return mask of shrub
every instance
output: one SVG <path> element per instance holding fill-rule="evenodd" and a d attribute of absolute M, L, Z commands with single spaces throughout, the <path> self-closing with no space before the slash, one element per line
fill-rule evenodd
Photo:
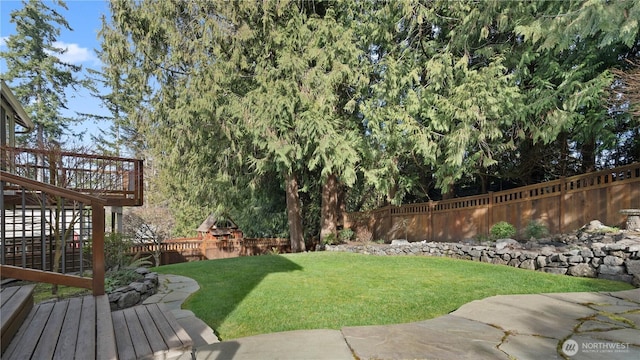
<path fill-rule="evenodd" d="M 512 238 L 516 233 L 516 228 L 508 222 L 502 221 L 493 225 L 490 230 L 491 236 L 493 239 L 497 239 Z"/>
<path fill-rule="evenodd" d="M 126 269 L 122 269 L 115 271 L 110 271 L 105 274 L 105 290 L 107 293 L 115 290 L 120 287 L 126 286 L 134 282 L 143 278 L 144 277 L 133 270 L 133 269 L 128 268 Z"/>
<path fill-rule="evenodd" d="M 530 239 L 533 238 L 538 239 L 543 237 L 549 234 L 549 232 L 545 224 L 539 221 L 535 220 L 531 220 L 527 225 L 524 232 L 526 239 Z"/>
<path fill-rule="evenodd" d="M 352 240 L 354 235 L 354 231 L 349 228 L 344 228 L 338 233 L 338 237 L 341 242 L 347 242 Z"/>
<path fill-rule="evenodd" d="M 335 245 L 339 243 L 338 239 L 336 235 L 332 233 L 326 236 L 322 239 L 322 243 L 325 245 Z"/>
<path fill-rule="evenodd" d="M 128 238 L 119 233 L 110 233 L 105 235 L 104 241 L 105 257 L 105 267 L 108 269 L 116 269 L 127 266 L 131 263 L 132 257 L 130 250 L 133 242 Z"/>
<path fill-rule="evenodd" d="M 280 249 L 277 247 L 271 247 L 271 249 L 267 251 L 266 255 L 280 255 Z"/>

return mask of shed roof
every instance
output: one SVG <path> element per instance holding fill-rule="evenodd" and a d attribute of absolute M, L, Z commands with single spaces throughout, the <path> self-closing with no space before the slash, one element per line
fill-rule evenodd
<path fill-rule="evenodd" d="M 197 229 L 198 232 L 207 232 L 211 230 L 228 229 L 237 229 L 238 227 L 230 218 L 220 219 L 215 219 L 214 215 L 210 215 Z"/>

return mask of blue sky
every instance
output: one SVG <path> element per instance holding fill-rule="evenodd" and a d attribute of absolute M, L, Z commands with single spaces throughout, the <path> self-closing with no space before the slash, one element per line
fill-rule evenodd
<path fill-rule="evenodd" d="M 83 66 L 83 69 L 90 68 L 99 70 L 101 65 L 93 50 L 99 48 L 98 33 L 101 26 L 101 16 L 108 13 L 108 2 L 101 0 L 67 0 L 66 3 L 68 11 L 46 0 L 47 6 L 55 9 L 65 17 L 73 31 L 61 29 L 58 46 L 68 50 L 60 60 L 70 63 Z M 69 89 L 67 96 L 69 112 L 64 115 L 75 116 L 75 111 L 79 112 L 105 115 L 109 113 L 99 106 L 101 102 L 86 92 L 75 92 Z M 6 0 L 0 0 L 0 48 L 5 49 L 4 38 L 15 33 L 15 26 L 10 21 L 10 12 L 23 7 L 22 1 Z M 88 121 L 74 127 L 74 132 L 86 131 L 95 134 L 98 128 L 107 128 L 108 124 L 103 122 L 99 123 Z M 4 73 L 7 69 L 4 61 L 0 61 L 0 72 Z M 85 135 L 83 142 L 88 145 L 89 136 Z"/>

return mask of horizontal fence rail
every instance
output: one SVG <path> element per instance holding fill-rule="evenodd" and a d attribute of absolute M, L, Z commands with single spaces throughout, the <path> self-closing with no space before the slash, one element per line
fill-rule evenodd
<path fill-rule="evenodd" d="M 0 170 L 0 182 L 2 189 L 0 193 L 0 221 L 0 267 L 2 277 L 71 286 L 91 289 L 95 295 L 104 294 L 104 200 L 22 177 Z M 82 276 L 87 270 L 91 270 L 92 278 Z"/>
<path fill-rule="evenodd" d="M 214 259 L 244 256 L 259 255 L 274 251 L 278 253 L 291 252 L 289 239 L 279 238 L 253 238 L 231 239 L 206 239 L 194 237 L 195 238 L 183 238 L 173 239 L 157 244 L 153 243 L 143 244 L 136 244 L 130 248 L 130 254 L 136 254 L 151 255 L 156 252 L 162 254 L 161 259 L 163 264 L 196 260 Z M 176 253 L 181 256 L 171 256 L 170 253 Z"/>
<path fill-rule="evenodd" d="M 82 193 L 101 197 L 107 200 L 108 205 L 119 206 L 137 206 L 142 205 L 143 195 L 143 160 L 83 154 L 54 150 L 33 149 L 9 147 L 1 147 L 1 153 L 2 169 L 14 174 L 24 177 Z"/>
<path fill-rule="evenodd" d="M 406 239 L 410 241 L 428 240 L 433 241 L 456 241 L 481 235 L 487 236 L 492 225 L 501 221 L 507 221 L 522 231 L 531 220 L 542 222 L 553 233 L 575 230 L 592 220 L 597 219 L 614 226 L 621 226 L 624 222 L 626 217 L 618 212 L 626 208 L 640 208 L 640 162 L 624 166 L 555 180 L 498 192 L 460 198 L 399 206 L 389 206 L 371 211 L 345 214 L 344 227 L 356 228 L 361 227 L 365 228 L 373 234 L 374 240 Z"/>

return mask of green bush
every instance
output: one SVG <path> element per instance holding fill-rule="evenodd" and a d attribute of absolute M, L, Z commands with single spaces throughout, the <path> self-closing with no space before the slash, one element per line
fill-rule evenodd
<path fill-rule="evenodd" d="M 105 274 L 105 291 L 108 293 L 113 291 L 120 287 L 126 286 L 134 282 L 143 278 L 143 276 L 139 274 L 132 269 L 120 269 L 116 271 L 110 271 Z"/>
<path fill-rule="evenodd" d="M 132 240 L 119 233 L 110 233 L 105 235 L 104 243 L 105 255 L 105 267 L 108 269 L 118 269 L 129 265 L 132 260 L 132 256 L 130 252 L 131 247 L 133 244 Z"/>
<path fill-rule="evenodd" d="M 516 233 L 516 228 L 508 222 L 502 221 L 493 225 L 490 230 L 491 235 L 492 239 L 497 239 L 512 238 Z"/>
<path fill-rule="evenodd" d="M 334 234 L 329 234 L 322 239 L 322 243 L 326 245 L 335 245 L 339 243 L 337 236 Z"/>
<path fill-rule="evenodd" d="M 338 234 L 338 237 L 341 242 L 347 242 L 352 240 L 355 234 L 353 230 L 349 228 L 345 228 L 341 230 L 340 230 Z"/>
<path fill-rule="evenodd" d="M 530 239 L 533 238 L 538 239 L 543 237 L 549 234 L 549 232 L 545 224 L 539 221 L 535 220 L 531 220 L 527 225 L 524 232 L 526 239 Z"/>

